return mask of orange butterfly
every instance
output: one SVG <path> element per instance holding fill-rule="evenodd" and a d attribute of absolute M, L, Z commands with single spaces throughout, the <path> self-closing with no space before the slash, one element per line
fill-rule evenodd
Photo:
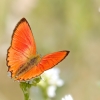
<path fill-rule="evenodd" d="M 45 56 L 41 58 L 39 54 L 36 53 L 36 47 L 33 35 L 30 27 L 26 19 L 24 18 L 22 18 L 17 25 L 14 30 L 13 33 L 11 44 L 11 45 L 8 50 L 7 55 L 7 61 L 8 71 L 11 72 L 11 77 L 15 79 L 15 80 L 24 81 L 29 80 L 36 77 L 37 76 L 41 75 L 43 72 L 53 67 L 63 60 L 68 54 L 70 52 L 65 50 L 64 51 L 60 51 L 56 52 L 46 55 Z"/>

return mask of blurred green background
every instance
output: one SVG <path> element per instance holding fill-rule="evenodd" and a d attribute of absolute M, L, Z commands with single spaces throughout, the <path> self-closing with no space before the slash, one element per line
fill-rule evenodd
<path fill-rule="evenodd" d="M 19 87 L 19 83 L 12 80 L 7 76 L 7 72 L 6 59 L 7 50 L 10 45 L 12 32 L 18 21 L 23 17 L 25 17 L 28 21 L 29 22 L 33 32 L 37 46 L 37 49 L 38 53 L 42 55 L 61 50 L 68 50 L 71 52 L 68 56 L 63 62 L 56 66 L 57 67 L 61 70 L 61 72 L 60 76 L 64 81 L 65 82 L 64 86 L 58 89 L 57 92 L 56 96 L 53 100 L 61 100 L 62 96 L 66 94 L 71 94 L 74 99 L 75 100 L 100 100 L 100 0 L 1 0 L 0 3 L 0 100 L 23 100 L 23 94 L 20 88 Z M 39 96 L 39 93 L 35 95 Z"/>

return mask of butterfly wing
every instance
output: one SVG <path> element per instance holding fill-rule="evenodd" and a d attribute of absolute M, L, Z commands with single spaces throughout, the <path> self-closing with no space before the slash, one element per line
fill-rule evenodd
<path fill-rule="evenodd" d="M 60 52 L 55 52 L 51 54 L 47 55 L 42 58 L 40 63 L 39 64 L 40 68 L 42 71 L 46 71 L 46 70 L 50 69 L 62 61 L 69 53 L 69 51 L 58 51 Z"/>
<path fill-rule="evenodd" d="M 15 28 L 14 32 L 13 30 L 12 42 L 11 40 L 11 45 L 8 50 L 7 56 L 7 60 L 8 70 L 9 71 L 11 72 L 11 76 L 14 77 L 16 72 L 21 66 L 22 65 L 27 61 L 27 59 L 31 57 L 31 56 L 36 54 L 36 47 L 34 39 L 32 33 L 31 29 L 26 19 L 24 18 L 22 18 L 19 22 Z"/>
<path fill-rule="evenodd" d="M 25 74 L 20 76 L 16 78 L 16 80 L 20 80 L 20 81 L 24 80 L 28 80 L 35 77 L 40 75 L 45 71 L 52 68 L 53 67 L 63 60 L 69 53 L 69 51 L 61 51 L 57 52 L 44 56 L 39 63 L 30 70 L 25 73 Z"/>

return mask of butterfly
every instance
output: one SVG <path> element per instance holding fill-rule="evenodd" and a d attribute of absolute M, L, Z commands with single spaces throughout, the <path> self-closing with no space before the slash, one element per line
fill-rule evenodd
<path fill-rule="evenodd" d="M 41 75 L 43 72 L 47 70 L 52 68 L 64 59 L 69 53 L 69 51 L 65 50 L 56 52 L 49 54 L 46 55 L 42 57 L 38 54 L 36 52 L 36 46 L 35 41 L 33 36 L 32 31 L 28 22 L 25 18 L 22 18 L 18 23 L 15 28 L 13 32 L 11 43 L 10 47 L 8 48 L 7 55 L 7 60 L 8 72 L 12 73 L 11 74 L 11 78 L 13 78 L 15 80 L 22 81 L 26 81 Z"/>

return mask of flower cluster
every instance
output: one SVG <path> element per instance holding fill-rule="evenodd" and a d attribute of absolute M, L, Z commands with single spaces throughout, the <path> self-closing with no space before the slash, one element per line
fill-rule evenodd
<path fill-rule="evenodd" d="M 57 87 L 61 87 L 64 83 L 62 79 L 59 78 L 59 76 L 60 70 L 58 68 L 54 68 L 49 70 L 45 72 L 44 71 L 44 75 L 43 73 L 41 77 L 45 79 L 41 79 L 43 80 L 39 82 L 39 86 L 41 86 L 43 90 L 43 86 L 45 89 L 46 87 L 46 92 L 49 98 L 50 97 L 51 98 L 55 96 L 56 95 L 56 91 Z"/>

